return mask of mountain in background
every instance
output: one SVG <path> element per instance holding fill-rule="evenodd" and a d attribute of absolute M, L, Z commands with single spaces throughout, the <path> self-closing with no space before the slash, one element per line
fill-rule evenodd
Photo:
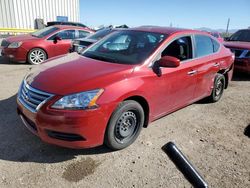
<path fill-rule="evenodd" d="M 226 32 L 226 29 L 213 29 L 205 27 L 200 27 L 202 28 L 195 28 L 195 30 L 199 30 L 211 32 L 217 32 L 222 33 Z M 234 33 L 239 29 L 229 29 L 229 33 Z"/>

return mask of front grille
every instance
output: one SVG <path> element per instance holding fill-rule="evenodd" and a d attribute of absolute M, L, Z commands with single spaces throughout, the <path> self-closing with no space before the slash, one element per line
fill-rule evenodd
<path fill-rule="evenodd" d="M 6 40 L 4 38 L 1 43 L 2 48 L 3 47 L 6 47 L 11 43 Z"/>
<path fill-rule="evenodd" d="M 47 100 L 53 96 L 53 95 L 36 89 L 29 86 L 24 80 L 23 83 L 22 83 L 18 93 L 18 99 L 26 108 L 32 112 L 37 112 L 37 111 Z"/>
<path fill-rule="evenodd" d="M 47 133 L 49 137 L 56 139 L 67 141 L 85 141 L 86 139 L 81 136 L 77 134 L 67 133 L 60 132 L 48 130 L 46 130 Z"/>

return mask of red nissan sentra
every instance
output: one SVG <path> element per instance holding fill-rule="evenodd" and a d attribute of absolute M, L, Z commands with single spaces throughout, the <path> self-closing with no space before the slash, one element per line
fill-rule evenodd
<path fill-rule="evenodd" d="M 123 149 L 135 141 L 143 127 L 147 127 L 149 123 L 161 117 L 206 97 L 210 102 L 215 102 L 220 99 L 232 76 L 234 55 L 214 38 L 210 35 L 203 32 L 183 29 L 147 26 L 114 32 L 88 48 L 80 55 L 74 53 L 54 58 L 34 68 L 27 74 L 20 87 L 17 98 L 18 108 L 18 113 L 26 126 L 30 131 L 37 135 L 45 142 L 71 148 L 87 148 L 105 144 L 114 150 Z"/>
<path fill-rule="evenodd" d="M 91 33 L 94 33 L 90 29 L 81 27 L 56 25 L 57 26 L 50 26 L 32 33 L 23 35 L 16 36 L 12 36 L 7 38 L 2 41 L 0 48 L 2 55 L 16 62 L 24 62 L 28 61 L 31 64 L 39 64 L 49 58 L 60 55 L 68 53 L 69 49 L 71 46 L 72 39 L 80 38 L 85 37 Z"/>

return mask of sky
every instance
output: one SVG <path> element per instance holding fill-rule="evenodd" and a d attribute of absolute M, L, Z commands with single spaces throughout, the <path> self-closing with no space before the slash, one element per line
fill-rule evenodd
<path fill-rule="evenodd" d="M 230 17 L 230 25 L 229 29 L 235 29 L 246 28 L 250 26 L 250 0 L 92 0 L 88 1 L 84 0 L 80 0 L 80 21 L 85 24 L 91 27 L 96 27 L 102 25 L 117 25 L 126 24 L 131 27 L 146 25 L 168 26 L 188 28 L 194 28 L 207 27 L 213 29 L 226 29 L 227 21 Z"/>

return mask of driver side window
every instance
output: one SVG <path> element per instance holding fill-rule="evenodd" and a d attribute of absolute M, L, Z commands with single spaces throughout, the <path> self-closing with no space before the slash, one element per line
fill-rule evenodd
<path fill-rule="evenodd" d="M 189 60 L 187 59 L 192 59 L 192 46 L 191 37 L 189 36 L 185 36 L 187 37 L 182 37 L 175 40 L 169 44 L 163 52 L 162 51 L 161 57 L 166 56 L 172 56 L 177 58 L 181 60 L 179 61 Z"/>

